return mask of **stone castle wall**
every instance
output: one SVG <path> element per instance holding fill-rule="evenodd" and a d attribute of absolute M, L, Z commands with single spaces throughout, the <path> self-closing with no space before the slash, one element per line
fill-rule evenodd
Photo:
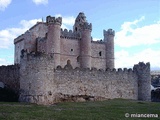
<path fill-rule="evenodd" d="M 80 51 L 80 47 L 79 45 L 80 41 L 76 39 L 71 39 L 61 38 L 61 47 L 60 45 L 61 49 L 61 56 L 60 54 L 61 64 L 59 64 L 63 67 L 66 65 L 68 60 L 70 60 L 71 63 L 74 68 L 76 67 L 80 67 L 80 64 L 77 60 L 78 55 L 79 57 Z"/>
<path fill-rule="evenodd" d="M 42 45 L 41 43 L 42 46 L 42 47 L 41 47 L 38 49 L 39 46 L 36 45 L 39 43 L 36 43 L 37 38 L 42 38 L 46 37 L 46 33 L 48 32 L 48 28 L 46 24 L 42 22 L 38 22 L 37 24 L 32 27 L 23 34 L 18 37 L 15 40 L 14 38 L 15 50 L 14 63 L 17 64 L 21 63 L 20 62 L 20 60 L 21 50 L 25 49 L 26 51 L 26 48 L 28 52 L 33 52 L 37 51 L 37 49 L 42 51 L 43 52 L 46 48 L 45 49 L 41 48 L 43 47 L 43 43 Z"/>
<path fill-rule="evenodd" d="M 76 101 L 97 100 L 101 100 L 117 98 L 146 100 L 150 100 L 150 88 L 149 90 L 150 84 L 149 76 L 150 71 L 148 64 L 140 63 L 134 66 L 134 69 L 123 69 L 125 70 L 120 69 L 116 70 L 117 69 L 98 70 L 94 68 L 90 69 L 75 68 L 73 69 L 69 62 L 63 69 L 60 65 L 54 70 L 54 57 L 50 54 L 51 55 L 41 54 L 43 53 L 37 54 L 39 53 L 33 54 L 24 55 L 21 61 L 20 74 L 20 101 L 41 104 L 51 104 L 56 102 L 69 101 Z M 138 71 L 143 71 L 142 74 Z"/>
<path fill-rule="evenodd" d="M 150 69 L 150 65 L 149 63 L 143 64 L 145 63 L 141 62 L 140 63 L 136 65 L 135 64 L 133 68 L 136 74 L 137 74 L 138 80 L 138 89 L 139 87 L 138 94 L 138 99 L 141 100 L 149 100 L 147 101 L 151 100 L 151 85 L 150 87 L 151 83 L 151 78 Z"/>
<path fill-rule="evenodd" d="M 74 100 L 74 97 L 78 97 L 77 100 L 80 96 L 84 96 L 88 99 L 96 100 L 103 99 L 101 100 L 107 99 L 120 98 L 129 99 L 133 99 L 137 100 L 138 98 L 138 90 L 137 77 L 135 73 L 130 69 L 129 70 L 125 69 L 126 70 L 119 69 L 118 71 L 114 70 L 115 71 L 108 70 L 106 71 L 94 69 L 91 70 L 87 69 L 82 69 L 78 68 L 74 69 L 65 67 L 63 69 L 59 67 L 59 68 L 55 70 L 54 75 L 54 83 L 56 86 L 56 93 L 60 95 L 57 99 L 61 101 L 63 100 L 67 100 L 67 96 L 72 96 Z M 85 97 L 80 98 L 80 99 L 85 101 Z"/>
<path fill-rule="evenodd" d="M 38 53 L 36 54 L 25 55 L 25 52 L 22 60 L 21 58 L 20 73 L 20 94 L 19 101 L 34 103 L 43 104 L 51 104 L 53 100 L 54 97 L 52 92 L 54 91 L 53 88 L 53 78 L 54 80 L 53 68 L 54 64 L 53 63 L 53 56 L 47 56 L 43 54 Z"/>
<path fill-rule="evenodd" d="M 17 65 L 10 65 L 6 66 L 0 66 L 0 82 L 3 82 L 6 86 L 7 87 L 15 91 L 15 92 L 19 92 L 20 85 L 19 78 L 19 74 L 20 76 L 19 71 L 19 66 Z"/>
<path fill-rule="evenodd" d="M 91 48 L 92 49 L 91 52 L 91 66 L 98 69 L 102 69 L 105 70 L 106 68 L 106 58 L 107 60 L 106 55 L 106 47 L 104 43 L 105 42 L 97 42 L 93 41 L 95 42 L 92 41 Z"/>
<path fill-rule="evenodd" d="M 2 82 L 15 91 L 20 93 L 19 101 L 34 103 L 41 104 L 52 104 L 56 102 L 69 101 L 74 101 L 101 100 L 119 98 L 141 100 L 147 100 L 147 101 L 151 99 L 150 92 L 150 65 L 148 64 L 140 63 L 136 65 L 131 69 L 109 69 L 106 70 L 93 68 L 91 69 L 83 69 L 78 67 L 73 69 L 73 68 L 69 62 L 63 69 L 60 65 L 54 70 L 54 59 L 53 54 L 48 55 L 40 53 L 36 53 L 28 54 L 25 51 L 22 55 L 21 63 L 19 67 L 18 65 L 2 66 L 0 68 L 0 82 Z"/>

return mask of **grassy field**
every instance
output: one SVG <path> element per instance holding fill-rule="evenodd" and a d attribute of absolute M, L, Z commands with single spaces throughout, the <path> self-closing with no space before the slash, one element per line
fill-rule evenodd
<path fill-rule="evenodd" d="M 116 100 L 111 100 L 95 102 L 90 102 L 72 103 L 74 102 L 59 103 L 54 105 L 48 106 L 37 105 L 33 104 L 17 103 L 8 103 L 0 102 L 0 120 L 126 120 L 130 119 L 134 120 L 144 120 L 148 119 L 153 120 L 160 119 L 160 103 L 146 102 L 136 101 L 130 100 L 114 99 Z M 159 114 L 159 118 L 132 118 L 130 117 L 126 118 L 124 114 L 129 113 L 129 116 L 134 113 L 135 114 Z"/>

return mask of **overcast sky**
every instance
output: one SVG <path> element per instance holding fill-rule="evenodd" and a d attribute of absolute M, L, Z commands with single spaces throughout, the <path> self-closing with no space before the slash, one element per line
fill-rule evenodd
<path fill-rule="evenodd" d="M 14 46 L 13 42 L 14 38 L 15 38 L 23 33 L 32 26 L 38 21 L 45 20 L 47 15 L 56 16 L 63 16 L 63 23 L 62 28 L 72 29 L 74 21 L 77 16 L 79 12 L 84 12 L 86 16 L 89 23 L 92 23 L 93 28 L 92 32 L 92 36 L 94 40 L 103 39 L 103 29 L 107 29 L 111 28 L 115 30 L 116 33 L 115 38 L 115 64 L 116 68 L 122 68 L 126 67 L 128 68 L 133 67 L 133 65 L 143 61 L 146 62 L 150 62 L 152 70 L 160 70 L 160 0 L 98 0 L 0 0 L 0 65 L 4 65 L 13 64 L 14 58 Z"/>

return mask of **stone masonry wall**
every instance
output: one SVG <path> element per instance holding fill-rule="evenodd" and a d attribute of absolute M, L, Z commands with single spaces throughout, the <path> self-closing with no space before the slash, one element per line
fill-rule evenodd
<path fill-rule="evenodd" d="M 70 60 L 71 63 L 73 68 L 80 67 L 80 63 L 77 61 L 77 57 L 80 55 L 80 51 L 79 40 L 73 39 L 69 39 L 61 38 L 61 53 L 60 57 L 61 59 L 61 64 L 59 64 L 63 67 L 66 65 L 68 60 Z"/>
<path fill-rule="evenodd" d="M 104 69 L 105 71 L 106 67 L 106 58 L 107 60 L 106 55 L 106 47 L 104 43 L 105 42 L 92 42 L 91 50 L 92 48 L 91 54 L 92 58 L 91 56 L 91 66 L 94 68 L 100 69 Z"/>
<path fill-rule="evenodd" d="M 123 71 L 120 67 L 118 70 L 114 69 L 109 69 L 105 70 L 101 69 L 97 70 L 96 68 L 88 69 L 77 68 L 79 67 L 73 69 L 72 65 L 68 62 L 63 69 L 60 65 L 54 70 L 54 58 L 53 54 L 48 54 L 48 55 L 40 53 L 36 53 L 28 54 L 24 53 L 21 60 L 20 69 L 20 96 L 19 100 L 25 102 L 35 103 L 40 104 L 52 104 L 56 102 L 71 101 L 82 101 L 93 100 L 91 101 L 119 98 L 127 99 L 144 100 L 150 100 L 150 89 L 149 91 L 150 85 L 150 66 L 148 62 L 147 64 L 141 63 L 135 65 L 133 70 L 124 68 Z"/>
<path fill-rule="evenodd" d="M 0 66 L 0 82 L 2 82 L 9 88 L 15 91 L 16 92 L 18 92 L 20 87 L 19 84 L 20 84 L 19 81 L 19 66 L 17 65 L 10 65 L 6 66 Z"/>
<path fill-rule="evenodd" d="M 134 65 L 133 69 L 137 75 L 138 77 L 138 98 L 139 100 L 150 101 L 151 99 L 151 85 L 150 87 L 151 83 L 151 79 L 150 68 L 150 63 L 146 63 L 146 64 L 142 62 L 138 62 L 140 63 L 136 65 Z"/>
<path fill-rule="evenodd" d="M 54 69 L 54 59 L 52 55 L 46 55 L 41 53 L 31 54 L 26 54 L 25 52 L 21 61 L 20 72 L 20 96 L 19 100 L 24 102 L 28 102 L 40 104 L 51 104 L 57 102 L 61 102 L 67 100 L 75 101 L 96 100 L 100 100 L 117 98 L 134 99 L 138 99 L 138 86 L 137 77 L 135 73 L 130 69 L 123 69 L 125 70 L 119 69 L 117 72 L 114 68 L 112 71 L 110 69 L 106 71 L 102 70 L 92 69 L 93 70 L 86 69 L 82 69 L 78 68 L 72 69 L 72 67 L 69 63 L 62 69 L 60 66 L 56 69 Z"/>
<path fill-rule="evenodd" d="M 53 55 L 47 56 L 44 54 L 37 53 L 35 54 L 28 54 L 27 56 L 25 52 L 24 55 L 22 59 L 21 58 L 20 73 L 20 94 L 19 101 L 34 103 L 41 104 L 52 104 L 53 100 L 53 96 L 54 97 L 52 92 L 54 91 L 53 88 L 53 77 L 54 79 L 53 68 L 54 64 L 53 63 Z"/>
<path fill-rule="evenodd" d="M 80 57 L 80 40 L 74 39 L 61 38 L 61 51 L 60 60 L 61 58 L 60 63 L 61 61 L 60 65 L 63 67 L 65 66 L 68 60 L 70 60 L 71 63 L 73 68 L 80 67 L 80 61 L 81 63 L 80 59 L 78 62 L 77 58 Z M 105 71 L 106 67 L 106 47 L 104 42 L 91 42 L 91 67 L 99 69 L 104 69 Z"/>
<path fill-rule="evenodd" d="M 59 68 L 55 70 L 54 75 L 54 83 L 56 88 L 55 91 L 58 95 L 56 99 L 58 100 L 56 101 L 64 101 L 70 99 L 72 100 L 70 101 L 79 101 L 92 100 L 100 100 L 118 98 L 130 99 L 134 99 L 137 100 L 138 98 L 138 90 L 137 77 L 131 69 L 127 70 L 126 68 L 125 70 L 119 69 L 118 71 L 114 70 L 113 71 L 109 70 L 107 71 L 92 69 L 93 70 L 85 69 L 78 69 L 80 68 L 73 69 L 65 67 L 63 70 L 60 66 Z"/>

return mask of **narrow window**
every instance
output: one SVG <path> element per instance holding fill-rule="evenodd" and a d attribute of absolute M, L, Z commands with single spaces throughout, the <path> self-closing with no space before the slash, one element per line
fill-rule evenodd
<path fill-rule="evenodd" d="M 71 49 L 71 53 L 73 50 L 74 49 Z"/>
<path fill-rule="evenodd" d="M 45 35 L 45 38 L 47 38 L 48 34 L 47 32 Z"/>
<path fill-rule="evenodd" d="M 80 57 L 78 55 L 77 60 L 78 64 L 80 61 Z"/>
<path fill-rule="evenodd" d="M 77 31 L 77 27 L 76 26 L 75 31 Z"/>
<path fill-rule="evenodd" d="M 100 56 L 102 56 L 102 52 L 100 50 L 99 55 Z"/>

